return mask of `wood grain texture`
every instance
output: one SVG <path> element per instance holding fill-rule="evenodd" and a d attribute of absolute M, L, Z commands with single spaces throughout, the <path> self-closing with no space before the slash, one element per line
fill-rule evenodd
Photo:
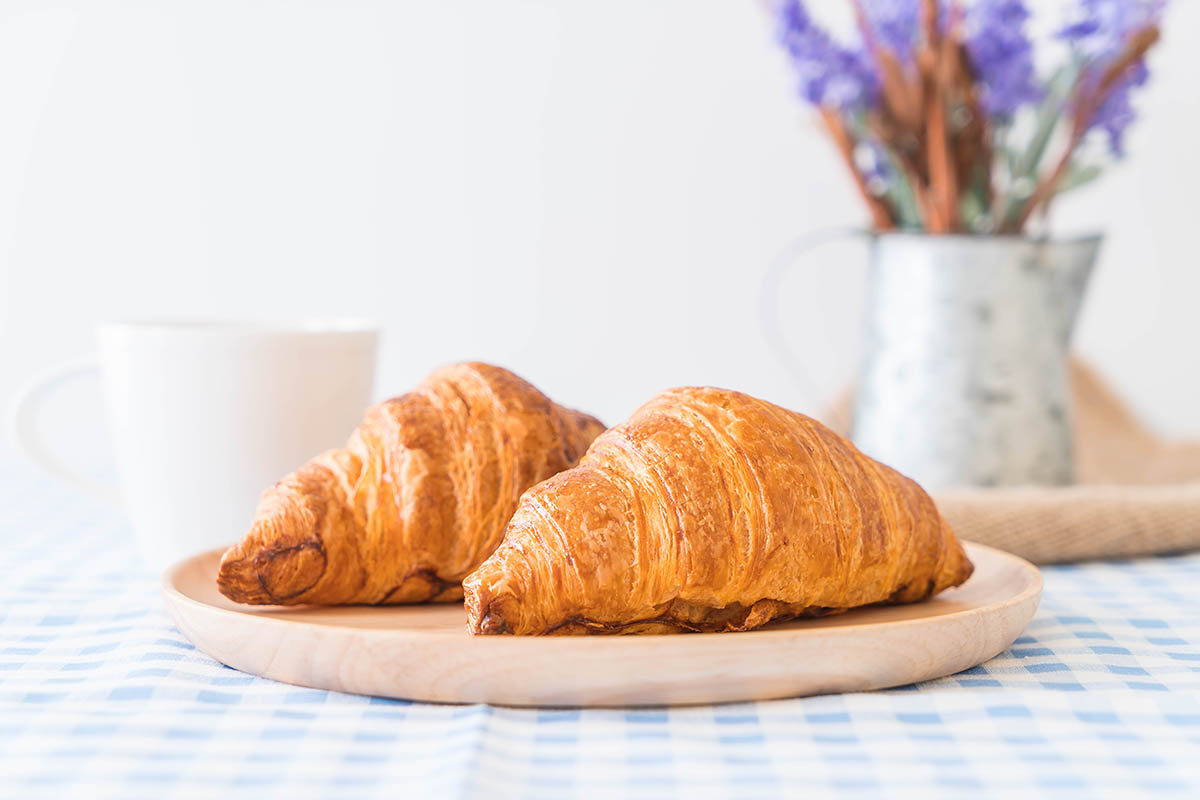
<path fill-rule="evenodd" d="M 522 491 L 574 463 L 604 426 L 591 416 L 559 406 L 530 384 L 505 369 L 482 363 L 464 363 L 438 369 L 409 393 L 373 406 L 344 448 L 321 454 L 265 491 L 249 533 L 226 553 L 216 580 L 228 598 L 248 604 L 392 604 L 461 599 L 461 579 L 495 549 Z"/>
<path fill-rule="evenodd" d="M 371 607 L 292 607 L 239 605 L 220 595 L 214 581 L 221 552 L 204 553 L 184 561 L 164 573 L 163 592 L 167 609 L 183 634 L 205 653 L 236 669 L 289 683 L 345 692 L 427 701 L 532 706 L 603 706 L 720 703 L 883 688 L 939 677 L 967 669 L 1000 653 L 1019 635 L 1034 614 L 1042 589 L 1037 569 L 1010 554 L 968 543 L 966 547 L 977 571 L 964 585 L 917 604 L 863 608 L 836 616 L 774 624 L 744 633 L 701 633 L 684 636 L 593 637 L 472 637 L 461 604 Z"/>
<path fill-rule="evenodd" d="M 812 418 L 739 392 L 707 386 L 668 390 L 643 405 L 627 421 L 599 435 L 578 465 L 535 486 L 522 497 L 499 548 L 463 583 L 471 631 L 480 634 L 652 634 L 691 631 L 745 631 L 778 619 L 825 615 L 868 604 L 917 602 L 968 579 L 972 566 L 931 499 L 915 482 L 864 455 L 849 441 Z"/>

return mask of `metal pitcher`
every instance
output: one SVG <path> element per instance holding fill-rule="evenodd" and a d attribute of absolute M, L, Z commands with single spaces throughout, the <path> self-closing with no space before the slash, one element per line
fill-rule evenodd
<path fill-rule="evenodd" d="M 1101 240 L 1099 236 L 1067 241 L 1042 241 L 1017 237 L 939 236 L 887 234 L 872 238 L 864 350 L 855 397 L 852 439 L 865 452 L 930 488 L 1035 484 L 1068 484 L 1074 481 L 1071 411 L 1067 365 L 1068 343 Z"/>

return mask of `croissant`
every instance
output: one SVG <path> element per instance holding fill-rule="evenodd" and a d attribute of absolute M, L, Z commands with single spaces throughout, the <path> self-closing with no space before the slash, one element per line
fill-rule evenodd
<path fill-rule="evenodd" d="M 641 407 L 628 421 L 600 435 L 577 466 L 542 482 L 524 495 L 497 550 L 464 580 L 469 631 L 476 634 L 650 633 L 748 630 L 779 619 L 828 614 L 867 604 L 916 602 L 966 580 L 974 568 L 930 498 L 916 483 L 860 453 L 850 442 L 808 417 L 737 392 L 710 388 L 683 388 L 665 392 Z"/>
<path fill-rule="evenodd" d="M 391 604 L 457 600 L 462 597 L 461 579 L 494 550 L 523 490 L 573 464 L 604 426 L 588 415 L 559 406 L 527 382 L 503 368 L 469 362 L 436 370 L 412 392 L 371 407 L 345 447 L 316 457 L 264 493 L 249 533 L 222 556 L 218 578 L 219 591 L 236 602 L 255 604 Z"/>

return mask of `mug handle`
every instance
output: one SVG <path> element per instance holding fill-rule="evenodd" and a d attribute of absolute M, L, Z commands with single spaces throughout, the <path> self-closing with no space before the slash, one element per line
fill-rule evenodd
<path fill-rule="evenodd" d="M 44 399 L 62 383 L 77 376 L 99 372 L 98 363 L 93 359 L 79 359 L 59 365 L 36 377 L 18 391 L 10 407 L 8 423 L 11 438 L 29 459 L 53 476 L 102 501 L 116 505 L 120 505 L 120 497 L 116 487 L 96 480 L 66 465 L 46 447 L 36 430 L 35 419 Z"/>
<path fill-rule="evenodd" d="M 783 278 L 800 263 L 801 258 L 817 248 L 836 242 L 859 238 L 870 239 L 873 232 L 860 228 L 839 227 L 818 230 L 799 237 L 782 250 L 776 257 L 763 278 L 760 296 L 760 318 L 768 345 L 778 359 L 807 393 L 815 400 L 814 408 L 837 400 L 824 393 L 804 366 L 803 359 L 790 346 L 782 331 L 778 297 Z M 848 430 L 849 419 L 829 419 L 828 421 L 840 430 Z M 824 409 L 824 417 L 837 411 L 836 407 Z"/>

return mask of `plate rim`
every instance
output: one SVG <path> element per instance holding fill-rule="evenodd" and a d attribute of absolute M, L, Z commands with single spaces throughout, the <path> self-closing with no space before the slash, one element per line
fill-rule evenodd
<path fill-rule="evenodd" d="M 818 627 L 804 626 L 789 628 L 767 627 L 739 632 L 693 632 L 678 634 L 597 636 L 563 636 L 541 635 L 515 636 L 465 636 L 468 641 L 495 642 L 552 643 L 532 646 L 553 647 L 555 643 L 569 643 L 573 646 L 634 648 L 668 639 L 677 646 L 688 646 L 685 642 L 707 643 L 717 636 L 726 641 L 731 633 L 739 640 L 764 637 L 838 635 L 884 626 L 890 629 L 928 625 L 967 617 L 1000 612 L 1027 602 L 1033 597 L 1036 612 L 1044 586 L 1044 579 L 1038 567 L 1020 556 L 988 545 L 962 540 L 970 558 L 971 551 L 984 551 L 991 557 L 1012 562 L 1024 575 L 1028 583 L 1022 590 L 996 602 L 936 615 L 893 620 L 883 620 Z M 290 626 L 313 626 L 354 631 L 358 635 L 372 638 L 381 637 L 447 638 L 453 635 L 443 630 L 406 627 L 376 628 L 308 621 L 252 613 L 250 609 L 264 606 L 246 606 L 247 610 L 223 608 L 188 596 L 177 587 L 179 573 L 191 562 L 214 554 L 218 556 L 229 548 L 221 547 L 195 553 L 174 563 L 164 570 L 158 583 L 167 603 L 181 603 L 206 613 L 251 617 L 259 623 Z M 385 606 L 355 605 L 328 608 L 353 608 L 362 610 L 400 608 L 407 606 Z M 275 608 L 301 608 L 284 606 L 271 606 Z M 414 604 L 410 607 L 432 604 Z"/>

